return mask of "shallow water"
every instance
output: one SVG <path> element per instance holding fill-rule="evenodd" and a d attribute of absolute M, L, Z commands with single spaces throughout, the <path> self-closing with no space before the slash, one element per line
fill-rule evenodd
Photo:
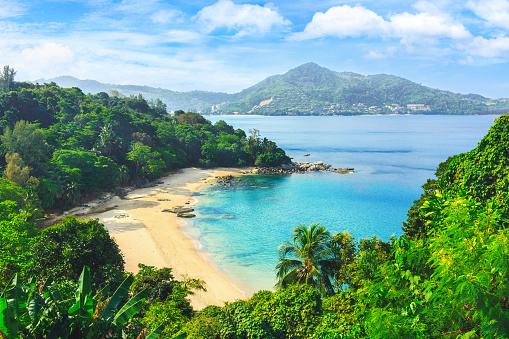
<path fill-rule="evenodd" d="M 272 117 L 248 116 L 214 117 L 206 117 L 214 122 L 221 119 L 237 128 L 247 131 L 252 128 L 259 129 L 262 136 L 273 140 L 297 161 L 323 161 L 335 167 L 354 167 L 356 172 L 352 174 L 318 173 L 266 176 L 243 176 L 240 185 L 229 188 L 213 185 L 202 191 L 196 208 L 198 216 L 185 228 L 221 270 L 250 290 L 271 289 L 275 282 L 274 268 L 277 261 L 277 247 L 284 241 L 290 239 L 292 230 L 296 224 L 318 222 L 337 232 L 346 230 L 358 239 L 375 235 L 385 240 L 402 234 L 401 225 L 409 208 L 422 191 L 420 187 L 427 179 L 433 177 L 437 165 L 448 157 L 474 148 L 491 126 L 496 116 L 371 116 L 349 117 Z"/>

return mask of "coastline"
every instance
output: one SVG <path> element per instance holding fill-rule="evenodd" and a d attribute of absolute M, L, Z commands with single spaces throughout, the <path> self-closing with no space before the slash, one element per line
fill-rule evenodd
<path fill-rule="evenodd" d="M 235 168 L 223 168 L 207 169 L 187 168 L 159 179 L 156 187 L 134 189 L 123 200 L 116 196 L 90 203 L 86 208 L 81 207 L 70 211 L 68 215 L 74 215 L 83 219 L 98 218 L 106 227 L 119 246 L 124 256 L 126 271 L 137 273 L 139 263 L 159 268 L 170 267 L 175 278 L 181 280 L 187 277 L 205 280 L 207 292 L 197 291 L 189 298 L 194 309 L 199 310 L 210 305 L 221 306 L 225 303 L 249 297 L 248 290 L 222 273 L 207 256 L 196 247 L 196 242 L 180 228 L 185 224 L 173 213 L 166 213 L 161 210 L 197 203 L 192 193 L 199 191 L 202 187 L 215 181 L 218 176 L 242 174 L 243 169 Z"/>

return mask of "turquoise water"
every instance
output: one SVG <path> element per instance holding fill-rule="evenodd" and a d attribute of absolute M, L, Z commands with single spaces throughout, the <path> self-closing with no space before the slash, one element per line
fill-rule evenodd
<path fill-rule="evenodd" d="M 421 185 L 429 178 L 433 177 L 437 165 L 448 157 L 474 148 L 486 133 L 496 116 L 392 116 L 328 117 L 272 117 L 248 116 L 216 117 L 206 117 L 214 122 L 221 119 L 237 128 L 246 130 L 258 128 L 263 136 L 273 140 L 297 161 L 323 161 L 337 167 L 355 167 L 356 173 L 351 174 L 319 173 L 265 176 L 242 176 L 241 184 L 232 188 L 210 186 L 197 197 L 199 203 L 196 207 L 198 215 L 186 229 L 201 245 L 210 258 L 223 272 L 249 290 L 271 289 L 275 283 L 274 268 L 277 262 L 277 247 L 284 241 L 290 239 L 292 229 L 299 223 L 309 224 L 318 222 L 337 232 L 346 230 L 358 239 L 375 235 L 385 240 L 402 234 L 401 225 L 409 208 L 422 192 Z"/>

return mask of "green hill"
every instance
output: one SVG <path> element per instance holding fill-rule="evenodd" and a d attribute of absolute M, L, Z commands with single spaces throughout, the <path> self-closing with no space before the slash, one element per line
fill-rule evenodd
<path fill-rule="evenodd" d="M 336 72 L 312 63 L 308 63 L 290 70 L 285 74 L 270 77 L 238 94 L 239 100 L 229 103 L 212 110 L 216 113 L 227 113 L 277 115 L 341 115 L 364 114 L 477 114 L 502 113 L 506 112 L 509 107 L 509 100 L 495 100 L 473 94 L 463 95 L 426 87 L 396 76 L 383 74 L 366 76 L 349 72 Z"/>
<path fill-rule="evenodd" d="M 219 104 L 223 102 L 231 100 L 231 95 L 226 93 L 202 91 L 198 91 L 182 92 L 165 89 L 146 86 L 107 84 L 92 80 L 81 80 L 71 76 L 62 76 L 50 79 L 40 79 L 35 82 L 42 83 L 47 83 L 54 82 L 58 85 L 67 88 L 74 87 L 78 87 L 85 93 L 95 94 L 103 92 L 117 91 L 126 96 L 142 94 L 145 99 L 159 99 L 165 103 L 169 111 L 181 110 L 197 112 L 209 112 L 211 106 Z"/>
<path fill-rule="evenodd" d="M 336 72 L 312 63 L 307 63 L 292 69 L 282 75 L 271 76 L 256 84 L 235 94 L 201 91 L 182 92 L 145 86 L 105 84 L 92 80 L 81 80 L 68 76 L 59 77 L 47 80 L 39 80 L 40 83 L 52 81 L 63 87 L 78 87 L 86 93 L 96 94 L 100 92 L 117 91 L 126 96 L 141 94 L 148 99 L 161 99 L 171 112 L 179 109 L 207 114 L 248 114 L 271 115 L 347 115 L 370 114 L 503 114 L 509 110 L 509 99 L 490 99 L 477 94 L 459 94 L 423 86 L 403 78 L 386 74 L 370 75 L 366 76 L 350 72 Z"/>

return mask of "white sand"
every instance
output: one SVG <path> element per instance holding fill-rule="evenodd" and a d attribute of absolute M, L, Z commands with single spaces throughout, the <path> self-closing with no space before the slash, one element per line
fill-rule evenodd
<path fill-rule="evenodd" d="M 162 183 L 153 188 L 139 189 L 133 191 L 124 199 L 114 197 L 100 204 L 100 209 L 110 209 L 103 212 L 88 213 L 82 209 L 72 213 L 85 212 L 84 218 L 98 218 L 107 228 L 118 244 L 124 256 L 126 263 L 125 267 L 127 271 L 138 272 L 138 262 L 159 268 L 171 267 L 174 275 L 179 280 L 185 277 L 201 279 L 205 281 L 207 292 L 199 291 L 194 295 L 190 297 L 193 307 L 198 310 L 210 305 L 222 306 L 225 301 L 232 301 L 247 298 L 246 294 L 239 286 L 229 279 L 201 254 L 195 249 L 193 242 L 180 231 L 178 219 L 174 213 L 161 212 L 165 209 L 178 206 L 185 206 L 186 201 L 192 204 L 195 200 L 191 197 L 191 193 L 196 191 L 204 185 L 213 181 L 216 176 L 222 176 L 230 174 L 238 174 L 240 170 L 230 168 L 207 170 L 188 168 L 160 179 Z M 158 199 L 169 199 L 169 201 L 158 201 Z"/>

